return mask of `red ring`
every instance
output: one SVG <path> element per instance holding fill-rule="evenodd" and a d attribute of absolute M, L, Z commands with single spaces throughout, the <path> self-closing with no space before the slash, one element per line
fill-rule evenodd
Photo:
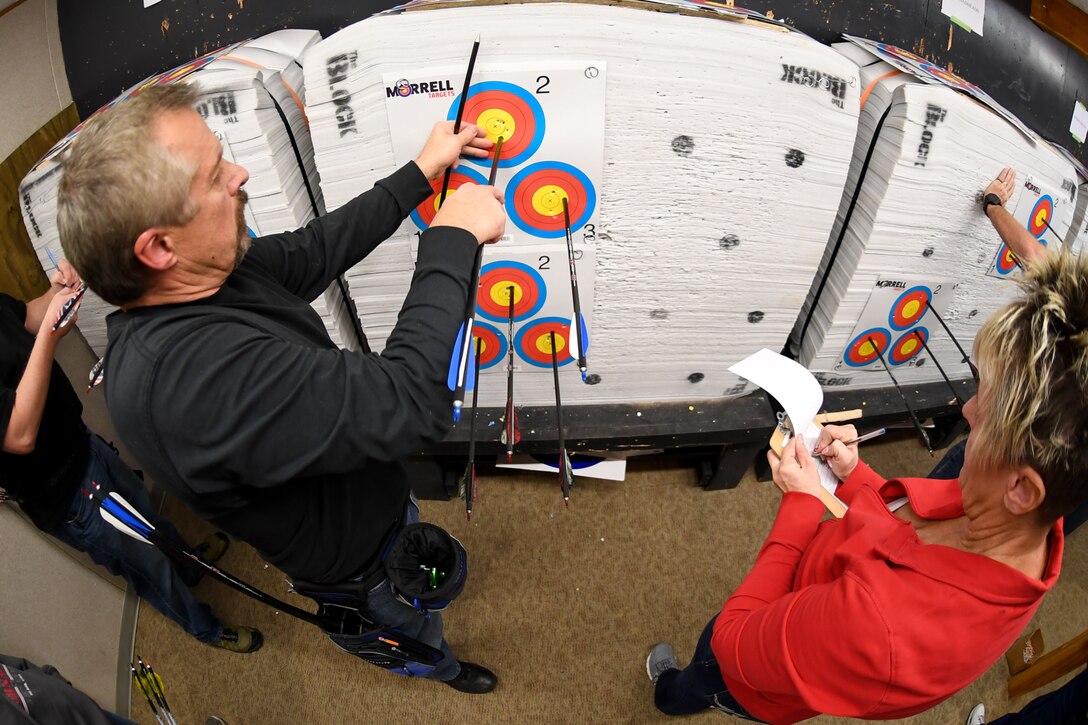
<path fill-rule="evenodd" d="M 486 111 L 497 108 L 509 113 L 513 118 L 515 126 L 514 137 L 503 140 L 502 154 L 504 158 L 514 157 L 526 150 L 532 142 L 536 132 L 537 120 L 531 108 L 515 95 L 505 91 L 493 90 L 485 90 L 470 96 L 466 103 L 464 118 L 469 122 L 479 126 L 478 118 Z"/>
<path fill-rule="evenodd" d="M 569 215 L 572 224 L 583 215 L 588 205 L 586 192 L 579 180 L 571 174 L 559 169 L 542 169 L 522 181 L 514 192 L 515 211 L 526 224 L 534 228 L 549 231 L 561 231 L 565 229 L 565 220 L 561 212 L 555 216 L 542 214 L 533 207 L 532 200 L 533 194 L 543 186 L 554 185 L 564 190 L 567 194 Z"/>
<path fill-rule="evenodd" d="M 522 297 L 515 301 L 514 310 L 515 321 L 521 319 L 528 313 L 535 313 L 538 307 L 537 303 L 542 292 L 537 280 L 525 271 L 512 266 L 503 266 L 490 269 L 481 275 L 480 286 L 477 296 L 477 309 L 493 320 L 509 319 L 509 305 L 499 306 L 492 297 L 492 291 L 494 287 L 504 288 L 513 283 L 522 289 Z"/>

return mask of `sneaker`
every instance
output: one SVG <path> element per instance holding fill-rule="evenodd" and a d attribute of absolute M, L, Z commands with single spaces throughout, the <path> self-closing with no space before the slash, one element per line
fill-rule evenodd
<path fill-rule="evenodd" d="M 201 561 L 211 564 L 221 559 L 228 549 L 230 544 L 229 538 L 222 532 L 216 532 L 202 541 L 201 543 L 193 547 L 193 551 Z"/>
<path fill-rule="evenodd" d="M 216 647 L 239 653 L 252 653 L 260 649 L 263 644 L 263 636 L 260 631 L 254 628 L 242 626 L 234 627 L 224 626 L 220 639 L 210 645 Z"/>
<path fill-rule="evenodd" d="M 985 716 L 985 706 L 981 703 L 974 706 L 967 717 L 966 725 L 985 725 L 986 721 Z"/>
<path fill-rule="evenodd" d="M 646 670 L 651 682 L 656 683 L 660 676 L 666 671 L 679 669 L 677 660 L 672 646 L 668 643 L 663 642 L 655 645 L 650 652 L 646 661 Z"/>

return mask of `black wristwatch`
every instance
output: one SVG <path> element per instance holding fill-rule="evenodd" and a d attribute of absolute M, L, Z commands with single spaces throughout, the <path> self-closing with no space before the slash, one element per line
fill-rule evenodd
<path fill-rule="evenodd" d="M 990 206 L 1004 206 L 1001 199 L 996 193 L 989 193 L 984 196 L 982 203 L 984 215 L 988 216 L 988 210 Z"/>

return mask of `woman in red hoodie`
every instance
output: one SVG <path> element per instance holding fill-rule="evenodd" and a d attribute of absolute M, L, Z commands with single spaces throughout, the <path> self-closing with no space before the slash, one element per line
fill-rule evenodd
<path fill-rule="evenodd" d="M 975 341 L 979 390 L 962 411 L 972 428 L 960 477 L 952 480 L 883 479 L 858 459 L 852 426 L 824 428 L 816 449 L 842 481 L 836 495 L 850 507 L 844 518 L 825 520 L 815 462 L 803 445 L 788 444 L 781 459 L 770 455 L 774 479 L 784 493 L 777 517 L 750 573 L 704 630 L 691 665 L 681 671 L 669 644 L 657 644 L 646 661 L 658 708 L 669 714 L 687 714 L 715 707 L 740 716 L 771 723 L 792 723 L 822 714 L 872 719 L 904 718 L 935 706 L 984 673 L 1018 637 L 1059 575 L 1063 544 L 1061 518 L 1088 498 L 1088 261 L 1057 253 L 1031 264 L 1022 284 L 1026 294 L 999 311 L 982 326 Z M 892 512 L 887 504 L 905 496 L 909 501 Z"/>

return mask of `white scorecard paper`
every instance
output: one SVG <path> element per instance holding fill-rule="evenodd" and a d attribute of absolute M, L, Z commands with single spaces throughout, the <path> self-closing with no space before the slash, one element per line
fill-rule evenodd
<path fill-rule="evenodd" d="M 764 348 L 728 368 L 732 372 L 747 379 L 770 394 L 785 410 L 795 431 L 800 433 L 809 451 L 814 450 L 820 432 L 813 420 L 822 406 L 823 400 L 822 388 L 810 371 L 795 361 Z M 840 482 L 831 469 L 821 458 L 816 458 L 821 485 L 833 496 Z M 789 442 L 789 435 L 784 440 L 784 444 Z"/>

